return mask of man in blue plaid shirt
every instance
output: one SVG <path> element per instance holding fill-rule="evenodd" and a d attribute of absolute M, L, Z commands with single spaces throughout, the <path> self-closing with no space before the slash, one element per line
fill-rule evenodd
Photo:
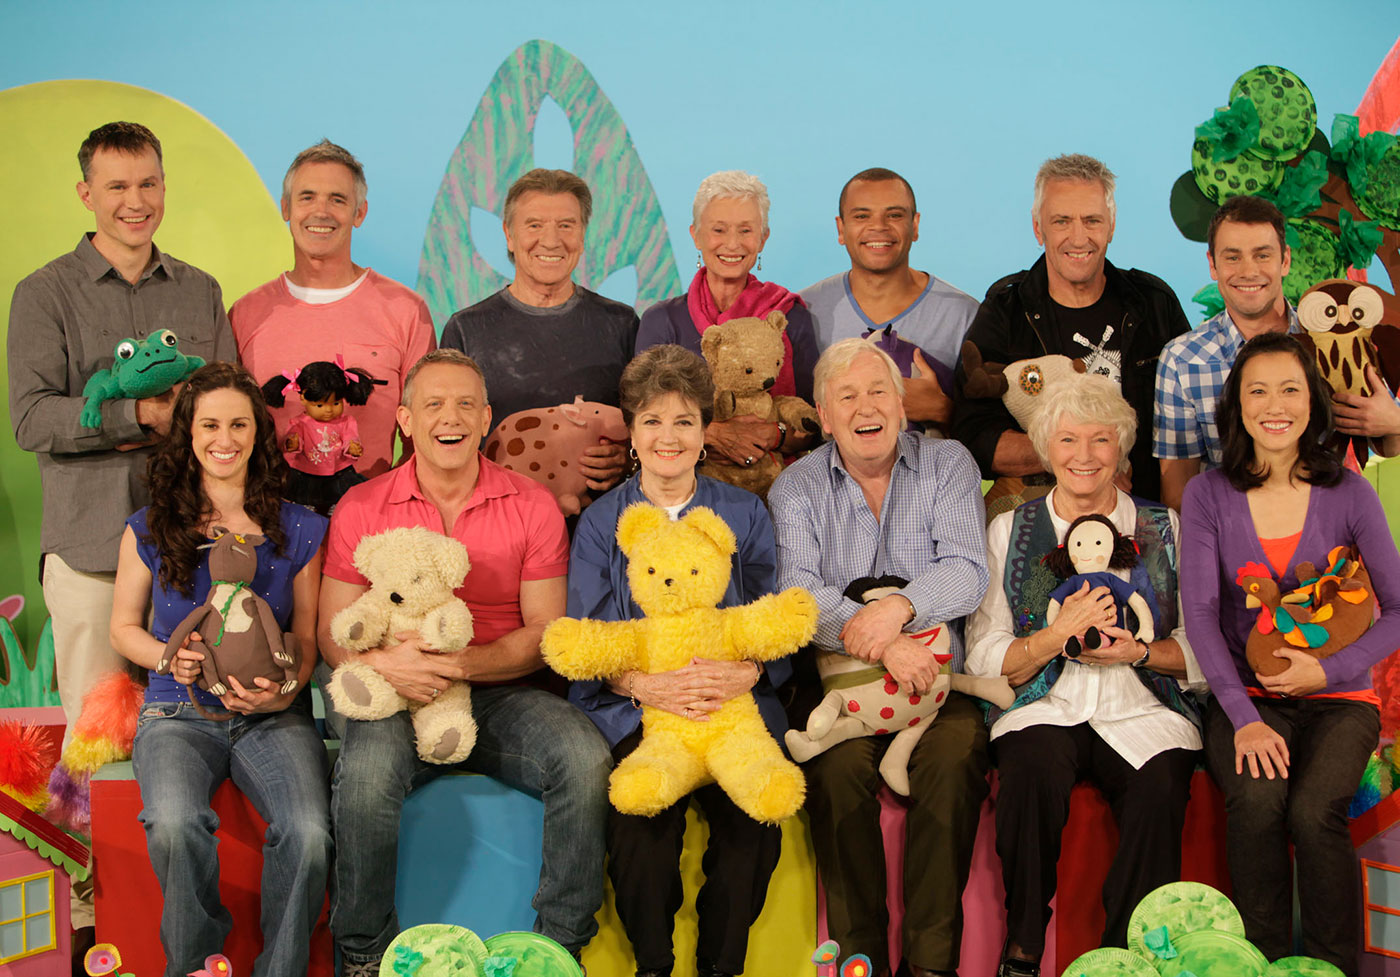
<path fill-rule="evenodd" d="M 821 651 L 842 653 L 882 667 L 902 692 L 926 695 L 939 671 L 938 660 L 914 635 L 966 615 L 978 606 L 988 583 L 983 510 L 977 466 L 961 443 L 906 432 L 900 371 L 886 354 L 858 338 L 835 342 L 821 356 L 814 371 L 815 393 L 823 430 L 833 439 L 781 473 L 768 495 L 776 529 L 780 586 L 802 586 L 815 594 L 821 613 L 814 644 Z M 911 807 L 906 818 L 902 973 L 917 977 L 955 973 L 961 941 L 961 896 L 968 874 L 981 803 L 987 793 L 987 730 L 980 711 L 971 700 L 952 692 L 914 749 L 909 765 Z M 829 932 L 843 947 L 869 954 L 879 977 L 889 975 L 883 843 L 879 825 L 879 764 L 896 731 L 844 741 L 803 764 L 809 781 L 807 801 L 818 865 L 826 893 Z M 878 600 L 861 604 L 844 593 L 857 578 L 894 575 L 908 583 Z M 952 631 L 952 667 L 960 672 L 964 653 L 960 632 Z"/>

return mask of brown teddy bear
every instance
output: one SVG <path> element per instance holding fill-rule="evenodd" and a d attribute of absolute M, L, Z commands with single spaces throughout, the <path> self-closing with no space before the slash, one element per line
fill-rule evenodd
<path fill-rule="evenodd" d="M 726 421 L 739 416 L 752 415 L 769 422 L 780 422 L 795 433 L 812 434 L 820 430 L 818 415 L 812 406 L 796 396 L 772 396 L 769 391 L 775 383 L 785 355 L 783 336 L 787 323 L 785 314 L 775 309 L 764 319 L 753 317 L 736 318 L 709 327 L 701 338 L 701 351 L 711 370 L 715 388 L 714 421 Z M 707 463 L 701 466 L 701 473 L 730 483 L 764 497 L 783 465 L 776 452 L 768 452 L 746 466 Z"/>
<path fill-rule="evenodd" d="M 415 632 L 432 650 L 446 654 L 466 648 L 474 634 L 472 616 L 465 603 L 454 595 L 470 569 L 466 548 L 455 539 L 422 527 L 406 527 L 364 537 L 354 550 L 353 565 L 371 584 L 367 591 L 335 615 L 329 626 L 332 639 L 349 651 L 363 651 L 394 643 L 396 633 Z M 472 717 L 469 684 L 458 681 L 428 704 L 409 703 L 375 669 L 353 658 L 336 667 L 326 688 L 338 712 L 349 719 L 376 720 L 410 709 L 420 758 L 429 763 L 450 764 L 466 759 L 476 740 L 476 726 Z"/>

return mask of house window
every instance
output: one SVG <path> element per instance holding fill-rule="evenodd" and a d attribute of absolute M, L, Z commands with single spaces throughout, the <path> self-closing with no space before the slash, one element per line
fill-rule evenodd
<path fill-rule="evenodd" d="M 57 948 L 54 916 L 54 871 L 0 881 L 0 964 Z"/>
<path fill-rule="evenodd" d="M 1366 951 L 1400 959 L 1400 867 L 1362 858 L 1361 862 L 1364 882 L 1364 947 Z"/>

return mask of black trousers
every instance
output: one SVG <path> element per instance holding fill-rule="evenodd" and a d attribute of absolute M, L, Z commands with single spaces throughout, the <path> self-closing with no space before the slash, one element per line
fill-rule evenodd
<path fill-rule="evenodd" d="M 738 808 L 718 786 L 711 784 L 693 792 L 708 825 L 709 839 L 701 862 L 705 880 L 695 902 L 698 919 L 697 960 L 726 974 L 743 973 L 750 927 L 762 911 L 770 878 L 778 862 L 781 845 L 781 829 L 756 822 Z M 608 867 L 618 913 L 632 945 L 638 970 L 669 970 L 674 964 L 673 939 L 674 918 L 684 899 L 679 866 L 690 796 L 652 817 L 622 814 L 610 807 L 607 827 Z M 619 761 L 634 750 L 642 738 L 640 729 L 619 742 L 612 754 Z"/>
<path fill-rule="evenodd" d="M 1356 975 L 1361 920 L 1359 863 L 1349 835 L 1348 807 L 1379 736 L 1379 714 L 1374 706 L 1346 699 L 1254 699 L 1262 720 L 1286 740 L 1290 759 L 1287 779 L 1253 778 L 1246 765 L 1243 774 L 1235 773 L 1234 726 L 1213 699 L 1206 717 L 1207 766 L 1226 797 L 1228 860 L 1235 903 L 1244 920 L 1247 937 L 1271 960 L 1293 954 L 1292 919 L 1293 870 L 1287 847 L 1291 840 L 1297 865 L 1303 953 L 1330 962 L 1349 975 Z"/>
<path fill-rule="evenodd" d="M 914 748 L 909 767 L 911 801 L 905 824 L 903 955 L 913 964 L 938 971 L 957 968 L 962 937 L 962 893 L 968 877 L 982 801 L 988 794 L 987 728 L 979 708 L 968 698 L 953 692 Z M 870 736 L 848 740 L 803 764 L 808 780 L 807 802 L 818 869 L 826 893 L 828 934 L 842 946 L 843 954 L 861 952 L 870 956 L 875 975 L 889 972 L 885 861 L 878 793 L 883 784 L 877 769 L 892 736 Z"/>
<path fill-rule="evenodd" d="M 1130 913 L 1147 892 L 1180 878 L 1181 835 L 1191 779 L 1198 753 L 1177 748 L 1159 753 L 1136 771 L 1086 723 L 1067 727 L 1039 725 L 1000 736 L 991 743 L 1000 778 L 996 806 L 997 850 L 1001 861 L 1006 898 L 1008 938 L 1031 958 L 1042 955 L 1051 902 L 1055 893 L 1062 832 L 1068 818 L 1071 792 L 1077 782 L 1086 779 L 1099 787 L 1109 803 L 1119 829 L 1119 844 L 1102 892 L 1106 924 L 1101 946 L 1125 946 Z"/>

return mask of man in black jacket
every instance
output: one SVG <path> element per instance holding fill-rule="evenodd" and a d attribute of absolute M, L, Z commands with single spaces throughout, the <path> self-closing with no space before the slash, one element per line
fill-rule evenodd
<path fill-rule="evenodd" d="M 1160 279 L 1143 271 L 1118 269 L 1105 259 L 1115 225 L 1114 176 L 1102 162 L 1082 154 L 1072 154 L 1046 160 L 1036 175 L 1032 214 L 1034 233 L 1046 252 L 1030 269 L 1004 277 L 991 286 L 965 338 L 976 345 L 984 361 L 1003 364 L 1054 353 L 1084 360 L 1087 372 L 1102 374 L 1121 384 L 1123 394 L 1138 416 L 1138 438 L 1131 453 L 1130 488 L 1137 496 L 1160 499 L 1160 472 L 1150 444 L 1156 362 L 1164 343 L 1190 328 L 1174 292 Z M 1025 435 L 999 398 L 968 398 L 966 363 L 960 364 L 954 379 L 954 435 L 970 449 L 985 478 L 998 480 L 988 495 L 988 518 L 1026 499 L 1046 494 L 1053 481 Z"/>

